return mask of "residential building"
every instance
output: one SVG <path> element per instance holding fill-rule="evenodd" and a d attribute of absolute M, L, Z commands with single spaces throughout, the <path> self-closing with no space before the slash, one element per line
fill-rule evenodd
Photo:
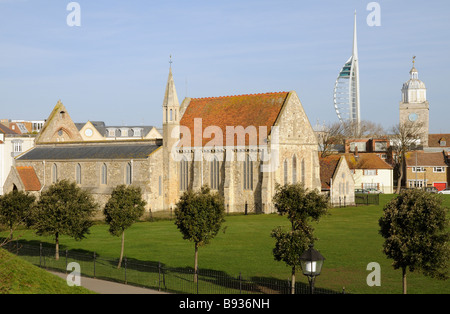
<path fill-rule="evenodd" d="M 356 152 L 354 153 L 350 153 L 344 154 L 351 172 L 352 170 L 356 189 L 360 188 L 364 189 L 373 188 L 379 190 L 384 193 L 393 193 L 393 167 L 379 157 L 378 157 L 376 153 L 362 153 Z"/>
<path fill-rule="evenodd" d="M 34 142 L 35 136 L 28 134 L 20 134 L 0 123 L 0 195 L 4 194 L 4 185 L 11 168 L 15 163 L 15 157 L 30 149 L 34 146 Z"/>
<path fill-rule="evenodd" d="M 411 188 L 436 187 L 439 191 L 447 188 L 449 180 L 448 166 L 446 153 L 444 151 L 438 152 L 434 152 L 414 151 L 407 153 L 406 159 L 406 187 Z"/>

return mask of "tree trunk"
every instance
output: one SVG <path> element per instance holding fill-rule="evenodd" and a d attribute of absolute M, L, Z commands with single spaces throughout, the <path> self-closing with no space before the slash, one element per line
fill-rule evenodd
<path fill-rule="evenodd" d="M 292 273 L 291 288 L 291 294 L 295 294 L 295 266 L 293 266 L 292 269 Z"/>
<path fill-rule="evenodd" d="M 402 274 L 403 290 L 403 294 L 407 294 L 407 288 L 406 271 L 406 267 L 403 267 L 402 270 Z"/>
<path fill-rule="evenodd" d="M 199 244 L 195 243 L 195 250 L 194 267 L 194 283 L 197 283 L 198 277 L 198 245 Z"/>
<path fill-rule="evenodd" d="M 55 259 L 58 260 L 59 260 L 59 235 L 57 232 L 55 235 L 55 243 L 56 241 L 55 248 Z"/>
<path fill-rule="evenodd" d="M 397 184 L 397 188 L 395 193 L 398 194 L 400 193 L 400 191 L 402 184 L 404 173 L 404 163 L 406 162 L 405 159 L 405 154 L 402 150 L 401 157 L 401 162 L 399 168 L 399 176 Z"/>
<path fill-rule="evenodd" d="M 124 247 L 124 230 L 122 233 L 121 251 L 118 264 L 117 268 L 120 269 L 123 257 Z"/>

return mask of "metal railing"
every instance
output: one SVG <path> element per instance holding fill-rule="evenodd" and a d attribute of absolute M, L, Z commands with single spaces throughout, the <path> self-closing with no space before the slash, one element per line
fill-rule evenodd
<path fill-rule="evenodd" d="M 47 246 L 48 244 L 31 245 L 20 241 L 13 241 L 2 247 L 39 267 L 49 270 L 70 273 L 71 269 L 67 270 L 69 263 L 75 262 L 79 264 L 82 276 L 101 279 L 172 293 L 203 294 L 291 294 L 290 281 L 273 278 L 256 277 L 244 278 L 240 273 L 236 276 L 232 276 L 222 271 L 203 269 L 198 270 L 198 279 L 194 283 L 195 271 L 189 267 L 168 267 L 159 262 L 137 260 L 125 257 L 120 268 L 117 267 L 118 259 L 102 257 L 93 252 L 62 250 L 59 254 L 59 259 L 55 259 L 55 249 Z M 309 285 L 298 282 L 295 289 L 296 294 L 310 294 Z M 316 288 L 314 293 L 323 294 L 337 294 L 342 292 L 326 289 Z"/>

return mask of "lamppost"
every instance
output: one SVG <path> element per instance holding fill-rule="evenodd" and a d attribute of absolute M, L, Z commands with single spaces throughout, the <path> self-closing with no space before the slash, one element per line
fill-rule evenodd
<path fill-rule="evenodd" d="M 320 253 L 313 248 L 313 244 L 309 244 L 309 249 L 304 252 L 300 257 L 300 262 L 303 274 L 308 277 L 308 279 L 310 286 L 310 293 L 313 294 L 314 292 L 314 284 L 316 276 L 320 275 L 323 263 L 325 259 Z"/>

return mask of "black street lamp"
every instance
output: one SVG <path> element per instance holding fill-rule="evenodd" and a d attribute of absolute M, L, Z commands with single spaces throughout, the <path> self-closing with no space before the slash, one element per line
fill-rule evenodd
<path fill-rule="evenodd" d="M 309 249 L 304 252 L 300 257 L 300 262 L 303 274 L 308 277 L 308 279 L 310 286 L 310 291 L 312 295 L 314 292 L 314 284 L 316 276 L 320 275 L 323 264 L 325 258 L 317 251 L 313 248 L 313 244 L 309 244 Z"/>

